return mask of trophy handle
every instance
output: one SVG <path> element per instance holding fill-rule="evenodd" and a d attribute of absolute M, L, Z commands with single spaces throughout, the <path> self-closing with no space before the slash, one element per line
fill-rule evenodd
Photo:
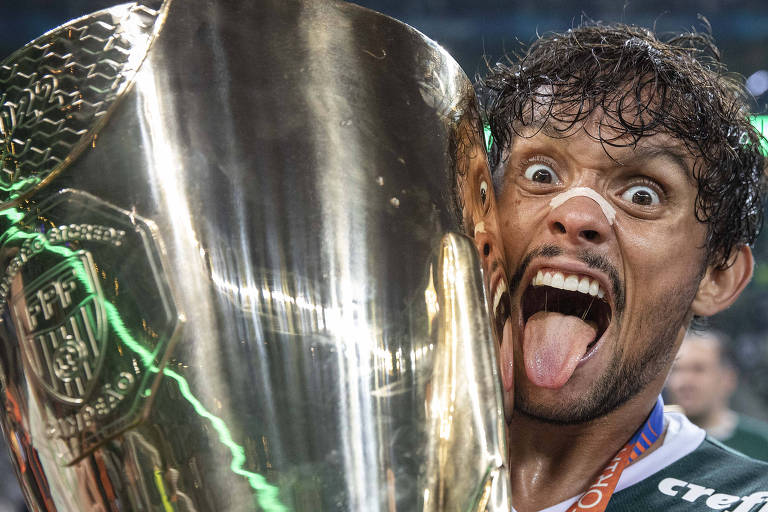
<path fill-rule="evenodd" d="M 510 510 L 505 427 L 497 358 L 498 349 L 491 332 L 476 249 L 470 239 L 450 232 L 442 238 L 433 265 L 427 297 L 432 290 L 433 296 L 435 358 L 430 388 L 427 395 L 428 429 L 426 482 L 423 499 L 424 511 L 460 510 L 465 511 Z"/>

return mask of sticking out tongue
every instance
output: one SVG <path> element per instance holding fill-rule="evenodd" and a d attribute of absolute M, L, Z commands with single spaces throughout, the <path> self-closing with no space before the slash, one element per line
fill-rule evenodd
<path fill-rule="evenodd" d="M 584 355 L 588 345 L 594 340 L 597 332 L 595 327 L 575 316 L 552 312 L 540 311 L 531 316 L 526 323 L 523 338 L 523 353 L 526 372 L 529 380 L 537 386 L 556 389 L 564 385 L 571 376 L 580 360 Z"/>

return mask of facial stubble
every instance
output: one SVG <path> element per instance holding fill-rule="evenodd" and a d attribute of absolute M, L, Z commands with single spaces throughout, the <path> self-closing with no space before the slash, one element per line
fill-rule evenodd
<path fill-rule="evenodd" d="M 645 344 L 645 349 L 634 358 L 626 359 L 624 345 L 617 343 L 613 356 L 602 374 L 587 392 L 581 395 L 571 403 L 561 403 L 557 405 L 541 404 L 522 390 L 522 386 L 515 386 L 515 412 L 535 420 L 554 424 L 571 425 L 582 424 L 604 416 L 615 410 L 640 392 L 670 366 L 675 354 L 677 337 L 687 318 L 701 278 L 701 273 L 690 284 L 671 290 L 666 296 L 669 300 L 657 302 L 652 311 L 644 311 L 633 342 Z M 625 311 L 618 311 L 614 320 L 617 324 L 615 332 L 621 333 Z"/>

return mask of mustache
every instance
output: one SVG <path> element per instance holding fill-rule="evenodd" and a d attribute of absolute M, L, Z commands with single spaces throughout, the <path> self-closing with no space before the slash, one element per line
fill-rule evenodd
<path fill-rule="evenodd" d="M 513 276 L 509 280 L 510 291 L 511 295 L 515 293 L 521 284 L 522 278 L 533 259 L 538 257 L 551 258 L 564 254 L 564 250 L 552 244 L 546 244 L 534 249 L 525 256 L 521 262 Z"/>
<path fill-rule="evenodd" d="M 602 255 L 588 250 L 582 250 L 574 256 L 589 268 L 601 271 L 607 275 L 611 283 L 613 295 L 616 299 L 616 306 L 617 312 L 621 312 L 625 305 L 625 296 L 624 287 L 620 280 L 618 271 L 615 266 Z M 545 244 L 534 249 L 525 255 L 515 272 L 509 280 L 510 294 L 514 295 L 521 284 L 522 279 L 530 264 L 536 258 L 553 258 L 565 254 L 564 249 L 552 244 Z"/>

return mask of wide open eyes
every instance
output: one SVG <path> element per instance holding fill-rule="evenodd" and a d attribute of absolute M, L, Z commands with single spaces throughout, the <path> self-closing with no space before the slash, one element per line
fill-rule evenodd
<path fill-rule="evenodd" d="M 480 194 L 481 206 L 485 206 L 488 200 L 488 183 L 484 180 L 483 180 L 480 185 Z"/>
<path fill-rule="evenodd" d="M 560 180 L 558 176 L 550 166 L 542 163 L 535 163 L 525 168 L 524 177 L 533 182 L 544 184 L 559 184 Z"/>
<path fill-rule="evenodd" d="M 621 198 L 625 201 L 642 206 L 654 206 L 660 204 L 660 199 L 658 193 L 651 187 L 643 185 L 636 185 L 629 188 L 621 194 Z"/>

